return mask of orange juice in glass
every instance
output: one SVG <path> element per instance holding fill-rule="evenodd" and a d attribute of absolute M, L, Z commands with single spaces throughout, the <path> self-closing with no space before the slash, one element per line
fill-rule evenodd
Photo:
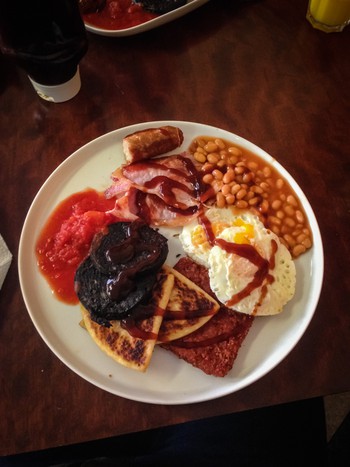
<path fill-rule="evenodd" d="M 309 0 L 309 3 L 307 13 L 307 18 L 314 28 L 320 29 L 325 32 L 339 32 L 343 30 L 345 26 L 350 23 L 350 0 Z"/>

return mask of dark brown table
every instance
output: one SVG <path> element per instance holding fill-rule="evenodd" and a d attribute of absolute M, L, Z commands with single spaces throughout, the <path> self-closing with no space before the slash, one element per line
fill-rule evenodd
<path fill-rule="evenodd" d="M 326 34 L 313 29 L 305 18 L 307 1 L 284 2 L 272 0 L 246 2 L 215 0 L 179 20 L 141 35 L 122 38 L 110 38 L 89 34 L 89 49 L 81 64 L 82 88 L 77 97 L 63 104 L 48 103 L 36 96 L 25 74 L 0 57 L 0 230 L 14 256 L 13 262 L 0 294 L 0 455 L 14 454 L 108 437 L 207 417 L 320 396 L 350 390 L 350 276 L 349 272 L 350 204 L 349 176 L 350 172 L 350 59 L 350 27 L 340 34 Z M 293 351 L 269 374 L 243 390 L 216 400 L 190 405 L 171 406 L 153 405 L 130 401 L 105 392 L 82 379 L 64 365 L 48 348 L 38 334 L 28 315 L 21 295 L 17 266 L 19 237 L 27 211 L 38 189 L 54 169 L 75 150 L 89 141 L 111 130 L 135 123 L 154 120 L 184 120 L 211 124 L 231 131 L 255 143 L 277 158 L 298 182 L 311 202 L 319 222 L 325 248 L 325 275 L 320 301 L 310 326 Z"/>

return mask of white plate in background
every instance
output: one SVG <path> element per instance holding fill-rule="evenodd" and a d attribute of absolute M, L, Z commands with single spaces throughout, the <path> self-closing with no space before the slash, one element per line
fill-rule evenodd
<path fill-rule="evenodd" d="M 124 29 L 118 29 L 112 30 L 98 27 L 91 24 L 85 21 L 85 26 L 87 31 L 100 35 L 114 37 L 120 37 L 134 35 L 145 32 L 170 22 L 185 15 L 198 8 L 210 0 L 188 0 L 186 4 L 171 11 L 163 14 L 153 19 L 139 25 Z"/>

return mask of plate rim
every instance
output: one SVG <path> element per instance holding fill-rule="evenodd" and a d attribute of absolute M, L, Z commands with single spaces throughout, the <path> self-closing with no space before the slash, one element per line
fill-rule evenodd
<path fill-rule="evenodd" d="M 273 157 L 257 145 L 234 133 L 215 126 L 187 121 L 165 120 L 136 123 L 112 130 L 89 141 L 76 150 L 59 164 L 40 187 L 29 208 L 24 222 L 20 238 L 18 253 L 18 269 L 21 292 L 29 315 L 38 333 L 52 352 L 70 369 L 84 379 L 96 386 L 118 396 L 137 401 L 156 404 L 173 405 L 203 402 L 234 393 L 250 385 L 271 371 L 289 355 L 304 334 L 315 313 L 322 289 L 324 270 L 324 259 L 322 239 L 318 223 L 314 212 L 307 198 L 299 185 L 287 170 Z M 25 282 L 23 263 L 26 231 L 32 213 L 42 193 L 53 178 L 57 176 L 64 166 L 68 166 L 79 154 L 84 153 L 89 146 L 97 145 L 114 134 L 123 132 L 127 134 L 140 129 L 166 125 L 198 127 L 205 129 L 222 132 L 234 139 L 236 143 L 245 142 L 249 146 L 258 150 L 259 155 L 264 154 L 268 159 L 282 174 L 288 178 L 289 183 L 293 182 L 292 186 L 298 195 L 302 194 L 306 201 L 306 205 L 303 204 L 304 209 L 313 216 L 314 224 L 312 228 L 313 237 L 317 240 L 318 256 L 318 269 L 313 271 L 315 278 L 313 284 L 314 290 L 311 301 L 311 307 L 313 311 L 304 318 L 297 337 L 280 359 L 276 360 L 273 364 L 261 369 L 242 379 L 232 391 L 229 384 L 225 390 L 220 390 L 220 383 L 218 389 L 209 394 L 197 397 L 197 395 L 175 398 L 171 400 L 158 399 L 152 395 L 134 396 L 130 397 L 126 394 L 112 389 L 104 384 L 96 381 L 77 368 L 65 357 L 59 354 L 41 328 L 32 312 L 28 299 L 25 293 Z"/>

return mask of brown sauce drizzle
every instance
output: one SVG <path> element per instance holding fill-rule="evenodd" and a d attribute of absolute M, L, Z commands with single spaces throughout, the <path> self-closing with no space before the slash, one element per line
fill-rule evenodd
<path fill-rule="evenodd" d="M 183 340 L 183 338 L 169 342 L 171 346 L 187 349 L 193 349 L 212 346 L 225 342 L 232 338 L 237 337 L 244 331 L 245 333 L 246 327 L 243 323 L 238 324 L 237 322 L 237 325 L 229 331 L 220 333 L 220 334 L 197 341 Z"/>
<path fill-rule="evenodd" d="M 213 315 L 216 313 L 212 306 L 207 306 L 201 307 L 200 304 L 196 310 L 190 309 L 182 309 L 177 311 L 173 313 L 166 312 L 163 319 L 168 321 L 181 320 L 187 320 L 196 319 L 202 317 Z"/>
<path fill-rule="evenodd" d="M 137 263 L 134 267 L 129 267 L 121 271 L 116 277 L 110 278 L 107 282 L 106 292 L 110 299 L 116 301 L 123 299 L 131 292 L 135 289 L 135 282 L 134 278 L 137 273 L 141 271 L 149 265 L 151 265 L 156 261 L 160 254 L 160 249 L 153 245 L 148 244 L 141 239 L 138 233 L 138 223 L 136 222 L 130 224 L 127 232 L 127 236 L 124 241 L 116 245 L 112 245 L 105 253 L 107 260 L 115 264 L 124 264 L 132 259 L 136 255 L 141 252 L 147 252 Z"/>
<path fill-rule="evenodd" d="M 176 347 L 188 349 L 192 349 L 204 347 L 207 347 L 218 344 L 218 343 L 227 341 L 236 334 L 231 332 L 230 332 L 227 332 L 214 336 L 210 338 L 204 339 L 200 341 L 177 341 L 175 340 L 169 343 L 175 347 Z"/>
<path fill-rule="evenodd" d="M 191 216 L 198 211 L 198 206 L 194 205 L 189 207 L 185 207 L 179 203 L 172 189 L 179 189 L 198 200 L 207 190 L 207 185 L 202 182 L 202 177 L 190 158 L 180 155 L 175 156 L 180 160 L 183 166 L 183 170 L 175 168 L 167 167 L 156 161 L 147 161 L 147 164 L 137 163 L 142 170 L 160 169 L 166 173 L 163 175 L 158 175 L 145 183 L 145 187 L 150 189 L 158 187 L 161 196 L 169 211 L 186 216 Z M 136 203 L 138 207 L 138 215 L 148 222 L 152 219 L 150 211 L 145 202 L 147 196 L 151 196 L 150 194 L 139 192 L 137 195 Z M 179 181 L 184 179 L 185 183 Z"/>
<path fill-rule="evenodd" d="M 237 244 L 232 242 L 228 242 L 223 239 L 216 239 L 209 219 L 202 212 L 199 217 L 199 222 L 203 227 L 207 238 L 210 245 L 218 245 L 224 250 L 229 253 L 238 255 L 245 258 L 257 267 L 253 280 L 239 292 L 231 297 L 231 299 L 227 301 L 225 305 L 229 307 L 233 306 L 249 295 L 252 291 L 261 286 L 265 280 L 270 284 L 274 281 L 273 276 L 269 274 L 269 270 L 275 268 L 275 254 L 277 250 L 277 244 L 275 240 L 271 240 L 271 245 L 272 251 L 270 259 L 268 260 L 262 257 L 252 245 L 248 244 Z M 265 296 L 267 292 L 266 286 L 264 286 L 262 292 Z M 261 303 L 263 297 L 260 297 L 259 303 Z"/>
<path fill-rule="evenodd" d="M 132 315 L 120 321 L 122 328 L 126 330 L 132 337 L 137 338 L 144 340 L 157 340 L 157 333 L 143 329 L 141 326 L 143 321 L 147 320 L 153 317 L 160 316 L 164 316 L 165 310 L 158 306 L 156 308 L 153 304 L 145 306 L 140 306 L 135 310 L 134 310 Z"/>

